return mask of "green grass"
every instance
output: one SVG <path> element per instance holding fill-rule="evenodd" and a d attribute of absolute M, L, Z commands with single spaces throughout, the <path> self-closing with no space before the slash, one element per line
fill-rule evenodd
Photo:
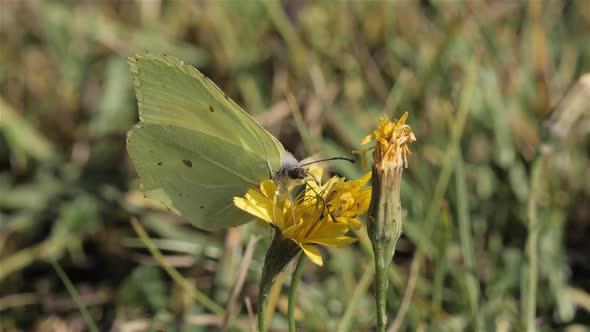
<path fill-rule="evenodd" d="M 145 200 L 125 149 L 125 133 L 137 120 L 137 106 L 125 57 L 144 50 L 170 54 L 194 64 L 281 140 L 300 159 L 319 152 L 326 156 L 348 155 L 375 126 L 381 114 L 398 117 L 407 110 L 417 141 L 403 180 L 404 233 L 397 247 L 388 295 L 388 317 L 391 324 L 403 306 L 399 330 L 455 331 L 472 330 L 551 331 L 590 325 L 589 207 L 590 195 L 590 84 L 576 82 L 590 70 L 590 3 L 586 1 L 479 2 L 471 1 L 376 2 L 360 1 L 274 2 L 110 1 L 84 2 L 3 0 L 0 17 L 0 331 L 26 330 L 58 324 L 73 326 L 85 320 L 95 322 L 99 330 L 119 330 L 138 324 L 154 330 L 217 331 L 222 324 L 249 237 L 260 234 L 243 286 L 233 307 L 229 331 L 251 330 L 246 301 L 256 310 L 258 284 L 265 250 L 272 238 L 268 229 L 257 224 L 211 233 L 192 228 L 188 222 Z M 297 291 L 295 314 L 300 330 L 372 330 L 375 326 L 371 253 L 363 230 L 361 242 L 339 250 L 323 250 L 324 267 L 305 264 Z M 277 331 L 286 331 L 290 267 L 270 327 Z M 353 179 L 367 171 L 358 164 L 333 163 L 332 171 Z M 52 265 L 55 260 L 64 271 L 58 274 Z"/>

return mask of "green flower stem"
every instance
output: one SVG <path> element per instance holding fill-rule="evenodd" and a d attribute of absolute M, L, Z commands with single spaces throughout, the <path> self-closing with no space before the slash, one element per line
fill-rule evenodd
<path fill-rule="evenodd" d="M 296 300 L 296 293 L 301 276 L 306 258 L 305 254 L 301 253 L 297 261 L 295 269 L 293 273 L 291 285 L 289 293 L 288 304 L 288 308 L 289 332 L 295 332 L 296 330 L 295 314 Z"/>
<path fill-rule="evenodd" d="M 279 230 L 275 230 L 275 234 L 270 246 L 267 251 L 266 255 L 259 287 L 258 316 L 258 324 L 260 332 L 265 332 L 267 328 L 265 319 L 269 295 L 273 285 L 279 275 L 296 255 L 301 251 L 300 247 L 292 240 L 283 237 Z"/>
<path fill-rule="evenodd" d="M 394 168 L 390 169 L 386 172 L 379 171 L 376 166 L 373 166 L 372 187 L 372 195 L 371 204 L 369 210 L 369 218 L 367 228 L 369 237 L 373 247 L 375 266 L 375 296 L 377 316 L 377 331 L 385 331 L 387 322 L 386 307 L 386 302 L 388 283 L 388 276 L 389 270 L 394 254 L 396 243 L 402 232 L 402 221 L 400 195 L 400 191 L 402 168 Z"/>

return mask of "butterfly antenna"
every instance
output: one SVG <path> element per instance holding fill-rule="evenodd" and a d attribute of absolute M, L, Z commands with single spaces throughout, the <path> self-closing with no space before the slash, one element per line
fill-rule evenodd
<path fill-rule="evenodd" d="M 341 160 L 350 161 L 348 162 L 354 163 L 355 161 L 354 159 L 349 157 L 343 156 L 336 156 L 338 157 L 334 157 L 317 160 L 302 164 L 298 165 L 298 167 L 302 167 L 311 165 L 317 163 L 329 161 L 334 160 Z"/>

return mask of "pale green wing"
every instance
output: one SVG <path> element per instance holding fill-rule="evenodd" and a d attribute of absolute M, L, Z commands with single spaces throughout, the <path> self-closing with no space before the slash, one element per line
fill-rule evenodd
<path fill-rule="evenodd" d="M 243 148 L 260 156 L 269 163 L 273 170 L 281 169 L 281 155 L 284 149 L 280 143 L 248 114 L 222 92 L 218 87 L 195 68 L 173 57 L 148 53 L 141 53 L 128 59 L 135 84 L 139 108 L 140 120 L 145 123 L 151 123 L 163 125 L 173 125 L 212 136 Z"/>
<path fill-rule="evenodd" d="M 260 182 L 269 176 L 267 163 L 260 156 L 212 136 L 171 125 L 140 124 L 130 131 L 127 141 L 127 148 L 142 182 L 143 190 L 146 196 L 158 199 L 165 205 L 178 211 L 196 226 L 208 230 L 223 228 L 242 224 L 253 220 L 252 216 L 241 211 L 233 206 L 233 197 L 244 195 L 248 188 L 256 187 Z"/>
<path fill-rule="evenodd" d="M 140 123 L 129 132 L 127 145 L 129 154 L 142 181 L 143 189 L 147 196 L 160 200 L 169 207 L 177 211 L 198 227 L 206 229 L 215 229 L 242 224 L 252 220 L 251 216 L 233 206 L 233 197 L 243 195 L 250 188 L 255 187 L 281 166 L 281 155 L 284 150 L 279 142 L 232 101 L 224 95 L 220 89 L 194 68 L 172 57 L 161 55 L 140 54 L 129 60 L 135 84 L 140 114 Z"/>

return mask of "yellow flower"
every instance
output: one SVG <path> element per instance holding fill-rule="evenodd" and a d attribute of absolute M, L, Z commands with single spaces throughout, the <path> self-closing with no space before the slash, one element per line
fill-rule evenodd
<path fill-rule="evenodd" d="M 370 173 L 355 181 L 346 181 L 342 178 L 334 176 L 323 185 L 316 183 L 316 179 L 320 179 L 323 171 L 320 167 L 312 167 L 308 173 L 314 174 L 305 179 L 305 187 L 299 192 L 297 187 L 288 186 L 288 193 L 281 193 L 277 185 L 273 180 L 269 179 L 262 182 L 259 190 L 251 189 L 242 197 L 234 197 L 234 205 L 243 210 L 265 221 L 270 224 L 285 237 L 295 242 L 314 263 L 322 265 L 323 261 L 319 251 L 314 245 L 323 245 L 329 247 L 341 247 L 357 240 L 346 235 L 350 228 L 358 229 L 362 225 L 356 217 L 366 211 L 369 205 L 371 188 L 362 188 L 370 178 Z M 290 199 L 279 199 L 282 197 L 294 197 Z"/>
<path fill-rule="evenodd" d="M 357 180 L 351 181 L 346 181 L 342 178 L 334 177 L 332 178 L 318 190 L 321 194 L 322 199 L 326 202 L 327 213 L 336 221 L 347 225 L 354 230 L 359 230 L 363 224 L 356 217 L 363 213 L 368 209 L 371 197 L 371 188 L 362 188 L 371 179 L 371 172 L 367 172 L 364 176 Z M 315 183 L 310 183 L 310 187 L 314 187 Z M 314 193 L 311 190 L 307 193 Z"/>
<path fill-rule="evenodd" d="M 411 154 L 408 144 L 417 140 L 410 126 L 405 123 L 409 113 L 405 112 L 399 120 L 390 121 L 385 115 L 380 120 L 379 128 L 362 140 L 360 144 L 363 145 L 376 140 L 375 146 L 356 151 L 354 152 L 362 154 L 363 166 L 365 162 L 364 153 L 374 149 L 374 164 L 379 167 L 379 171 L 388 172 L 386 170 L 404 167 L 408 167 L 407 155 Z"/>

